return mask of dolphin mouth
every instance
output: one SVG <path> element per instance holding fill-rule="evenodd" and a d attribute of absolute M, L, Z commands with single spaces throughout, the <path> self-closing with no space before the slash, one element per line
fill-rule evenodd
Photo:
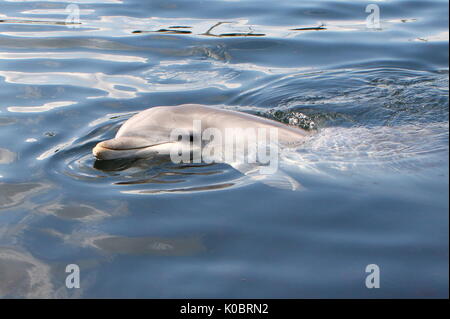
<path fill-rule="evenodd" d="M 156 148 L 154 153 L 157 153 L 158 146 L 174 143 L 170 141 L 157 143 L 152 143 L 147 139 L 142 138 L 138 137 L 121 137 L 108 140 L 104 141 L 97 144 L 92 151 L 93 154 L 97 159 L 104 160 L 116 159 L 121 158 L 138 157 L 142 156 L 148 153 L 147 150 L 151 152 L 151 148 Z"/>
<path fill-rule="evenodd" d="M 99 148 L 112 151 L 124 151 L 137 150 L 141 150 L 147 148 L 154 147 L 166 144 L 172 143 L 174 142 L 165 142 L 154 144 L 150 144 L 142 146 L 134 147 L 112 147 L 103 145 L 101 144 L 106 142 L 101 142 L 94 148 Z"/>

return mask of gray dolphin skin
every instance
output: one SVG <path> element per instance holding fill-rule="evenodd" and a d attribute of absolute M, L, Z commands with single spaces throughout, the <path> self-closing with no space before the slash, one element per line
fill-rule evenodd
<path fill-rule="evenodd" d="M 247 129 L 276 128 L 278 132 L 278 142 L 280 146 L 287 146 L 302 142 L 309 135 L 307 131 L 271 120 L 242 112 L 227 110 L 196 104 L 186 104 L 177 106 L 163 106 L 153 107 L 136 114 L 124 123 L 117 133 L 114 139 L 109 140 L 98 143 L 93 150 L 94 157 L 101 160 L 107 160 L 127 158 L 145 158 L 155 154 L 166 155 L 170 153 L 170 148 L 176 141 L 170 140 L 171 132 L 175 129 L 187 130 L 192 134 L 197 134 L 202 132 L 193 132 L 193 121 L 201 121 L 201 129 L 214 128 L 223 131 L 227 128 Z"/>

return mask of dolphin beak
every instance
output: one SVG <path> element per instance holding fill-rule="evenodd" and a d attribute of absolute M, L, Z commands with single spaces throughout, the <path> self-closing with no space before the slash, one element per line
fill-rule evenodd
<path fill-rule="evenodd" d="M 105 142 L 101 142 L 97 144 L 92 151 L 93 155 L 98 159 L 108 159 L 106 155 L 111 150 L 103 146 Z"/>
<path fill-rule="evenodd" d="M 121 158 L 146 157 L 142 155 L 147 155 L 152 152 L 152 147 L 156 150 L 152 153 L 156 153 L 157 146 L 167 144 L 172 142 L 155 143 L 151 143 L 147 140 L 143 138 L 137 137 L 120 137 L 113 139 L 109 140 L 98 143 L 93 149 L 92 152 L 95 157 L 100 160 L 109 160 Z"/>

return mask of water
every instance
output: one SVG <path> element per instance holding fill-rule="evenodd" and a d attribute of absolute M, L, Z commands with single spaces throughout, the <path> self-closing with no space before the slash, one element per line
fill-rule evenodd
<path fill-rule="evenodd" d="M 448 2 L 443 0 L 379 1 L 381 28 L 367 28 L 366 1 L 141 1 L 135 0 L 21 1 L 9 0 L 0 2 L 0 297 L 80 298 L 113 297 L 165 298 L 232 297 L 312 298 L 448 297 Z M 316 134 L 295 153 L 286 155 L 286 161 L 296 164 L 288 173 L 302 184 L 303 190 L 294 192 L 269 187 L 261 183 L 239 183 L 243 175 L 227 165 L 176 165 L 166 160 L 105 163 L 95 161 L 90 150 L 99 141 L 113 137 L 120 125 L 135 112 L 157 105 L 175 105 L 193 102 L 239 110 L 311 128 Z M 81 272 L 81 289 L 66 289 L 66 265 L 77 264 Z M 376 263 L 380 269 L 380 289 L 367 289 L 365 267 Z M 70 3 L 78 5 L 81 25 L 64 23 L 75 7 L 66 8 Z"/>

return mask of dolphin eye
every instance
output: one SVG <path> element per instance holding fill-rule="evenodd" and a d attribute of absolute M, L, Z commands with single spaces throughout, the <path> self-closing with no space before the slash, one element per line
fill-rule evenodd
<path fill-rule="evenodd" d="M 194 138 L 193 134 L 191 133 L 189 137 L 190 142 L 193 142 Z M 184 136 L 180 135 L 178 137 L 178 141 L 182 141 L 183 137 Z"/>

